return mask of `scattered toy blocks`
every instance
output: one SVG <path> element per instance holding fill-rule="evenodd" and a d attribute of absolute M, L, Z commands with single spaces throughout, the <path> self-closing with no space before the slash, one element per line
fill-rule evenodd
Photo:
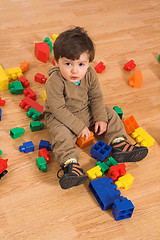
<path fill-rule="evenodd" d="M 131 116 L 123 120 L 123 123 L 127 134 L 130 134 L 135 131 L 135 128 L 136 130 L 139 126 L 135 119 L 133 115 L 131 115 Z"/>
<path fill-rule="evenodd" d="M 34 151 L 34 145 L 32 141 L 28 141 L 28 142 L 23 143 L 23 145 L 19 146 L 19 150 L 22 152 L 28 153 Z"/>
<path fill-rule="evenodd" d="M 21 83 L 21 81 L 16 81 L 14 82 L 10 84 L 9 83 L 9 88 L 11 93 L 16 95 L 23 94 L 23 87 Z"/>
<path fill-rule="evenodd" d="M 106 68 L 104 64 L 102 63 L 104 62 L 100 62 L 95 66 L 94 70 L 95 69 L 97 73 L 100 73 Z"/>
<path fill-rule="evenodd" d="M 44 102 L 45 102 L 46 98 L 46 91 L 43 91 L 42 97 Z"/>
<path fill-rule="evenodd" d="M 123 116 L 123 112 L 121 108 L 117 106 L 114 106 L 113 108 L 119 116 L 120 118 L 121 120 Z"/>
<path fill-rule="evenodd" d="M 42 114 L 43 112 L 43 107 L 39 104 L 30 98 L 29 97 L 25 97 L 24 100 L 23 98 L 19 105 L 20 107 L 25 109 L 25 111 L 26 111 L 30 110 L 28 109 L 32 107 L 33 108 Z"/>
<path fill-rule="evenodd" d="M 78 146 L 82 148 L 83 147 L 90 145 L 91 145 L 94 139 L 94 133 L 90 131 L 90 137 L 86 140 L 85 141 L 85 136 L 83 137 L 77 138 L 77 141 L 76 142 Z"/>
<path fill-rule="evenodd" d="M 124 163 L 123 163 L 113 166 L 110 167 L 108 172 L 107 175 L 108 178 L 112 178 L 114 182 L 115 181 L 118 180 L 116 179 L 126 174 L 126 169 L 125 169 L 126 167 Z"/>
<path fill-rule="evenodd" d="M 5 99 L 4 101 L 1 97 L 0 100 L 0 106 L 4 106 L 5 104 Z"/>
<path fill-rule="evenodd" d="M 25 96 L 30 98 L 34 100 L 36 100 L 36 96 L 37 97 L 35 92 L 29 87 L 28 86 L 24 92 L 23 92 Z"/>
<path fill-rule="evenodd" d="M 23 77 L 21 77 L 16 80 L 20 81 L 23 87 L 29 87 L 30 84 L 26 78 L 22 76 Z"/>
<path fill-rule="evenodd" d="M 119 178 L 115 183 L 117 187 L 117 188 L 121 188 L 119 187 L 126 189 L 124 190 L 128 190 L 128 189 L 131 185 L 133 183 L 134 177 L 129 173 L 125 175 L 120 177 Z"/>
<path fill-rule="evenodd" d="M 14 67 L 16 68 L 13 68 L 5 70 L 5 72 L 7 75 L 9 79 L 9 82 L 11 80 L 15 80 L 20 77 L 23 76 L 22 70 L 18 67 Z"/>
<path fill-rule="evenodd" d="M 131 137 L 135 139 L 135 141 L 141 145 L 142 146 L 149 147 L 154 145 L 155 139 L 150 136 L 143 128 L 140 127 L 136 129 L 135 130 L 131 135 Z"/>
<path fill-rule="evenodd" d="M 36 158 L 36 164 L 40 171 L 41 170 L 42 172 L 46 172 L 47 170 L 47 163 L 44 157 L 38 157 L 40 158 Z"/>
<path fill-rule="evenodd" d="M 42 43 L 35 43 L 35 55 L 37 59 L 45 63 L 47 62 L 49 58 L 50 50 L 48 43 L 44 42 L 40 42 Z"/>
<path fill-rule="evenodd" d="M 8 76 L 4 70 L 3 69 L 1 65 L 0 66 L 0 90 L 8 90 L 9 84 L 9 80 Z"/>
<path fill-rule="evenodd" d="M 8 171 L 5 169 L 9 166 L 7 165 L 8 159 L 0 159 L 0 179 L 5 175 L 6 175 Z"/>
<path fill-rule="evenodd" d="M 107 156 L 111 153 L 112 147 L 108 145 L 102 141 L 101 140 L 99 141 L 94 145 L 91 148 L 91 149 L 90 153 L 92 157 L 97 159 L 97 160 L 102 162 Z"/>
<path fill-rule="evenodd" d="M 44 123 L 37 121 L 33 121 L 35 122 L 30 122 L 30 128 L 32 132 L 37 131 L 38 131 L 44 128 Z"/>
<path fill-rule="evenodd" d="M 45 83 L 47 80 L 47 78 L 42 74 L 41 73 L 37 73 L 35 76 L 35 81 L 41 83 Z"/>
<path fill-rule="evenodd" d="M 10 130 L 10 136 L 14 139 L 18 138 L 22 136 L 22 133 L 23 135 L 25 131 L 24 128 L 21 128 L 17 127 Z"/>
<path fill-rule="evenodd" d="M 95 166 L 97 167 L 94 167 L 86 172 L 90 180 L 93 180 L 102 176 L 102 172 L 100 166 Z"/>
<path fill-rule="evenodd" d="M 133 60 L 131 60 L 125 64 L 124 67 L 125 70 L 129 70 L 130 71 L 136 67 L 136 65 Z"/>
<path fill-rule="evenodd" d="M 29 68 L 29 63 L 25 61 L 24 61 L 20 64 L 20 68 L 22 71 L 22 73 L 27 71 Z"/>
<path fill-rule="evenodd" d="M 49 151 L 51 151 L 52 150 L 50 142 L 45 140 L 41 140 L 39 144 L 39 149 L 45 148 Z"/>
<path fill-rule="evenodd" d="M 131 87 L 140 88 L 141 88 L 141 87 L 143 80 L 142 74 L 140 70 L 136 70 L 132 73 L 134 74 L 128 78 L 128 82 Z"/>
<path fill-rule="evenodd" d="M 50 158 L 48 150 L 45 148 L 41 148 L 43 149 L 39 149 L 38 154 L 39 157 L 44 157 L 47 163 L 50 162 Z"/>

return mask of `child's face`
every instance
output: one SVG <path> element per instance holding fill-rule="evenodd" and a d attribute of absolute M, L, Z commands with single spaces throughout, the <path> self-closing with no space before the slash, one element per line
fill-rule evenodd
<path fill-rule="evenodd" d="M 77 82 L 82 79 L 85 75 L 89 66 L 89 58 L 87 53 L 85 52 L 81 54 L 79 59 L 74 61 L 66 58 L 64 57 L 59 59 L 57 64 L 63 77 L 67 80 L 74 83 L 75 82 Z"/>

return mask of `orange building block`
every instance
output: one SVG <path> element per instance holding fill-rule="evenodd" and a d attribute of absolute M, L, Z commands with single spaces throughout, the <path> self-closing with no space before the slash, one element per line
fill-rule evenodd
<path fill-rule="evenodd" d="M 127 134 L 130 134 L 135 131 L 135 128 L 136 130 L 139 126 L 135 119 L 133 115 L 131 115 L 131 116 L 123 120 L 123 123 Z"/>
<path fill-rule="evenodd" d="M 130 86 L 137 88 L 141 88 L 142 83 L 143 79 L 142 74 L 140 70 L 136 70 L 132 73 L 134 74 L 128 78 L 128 82 Z"/>
<path fill-rule="evenodd" d="M 22 71 L 22 73 L 27 71 L 29 67 L 29 63 L 25 61 L 24 61 L 20 64 L 20 68 Z"/>
<path fill-rule="evenodd" d="M 93 142 L 94 138 L 94 133 L 92 132 L 90 132 L 90 136 L 85 142 L 85 137 L 82 137 L 78 138 L 76 142 L 79 147 L 84 147 L 89 145 Z"/>

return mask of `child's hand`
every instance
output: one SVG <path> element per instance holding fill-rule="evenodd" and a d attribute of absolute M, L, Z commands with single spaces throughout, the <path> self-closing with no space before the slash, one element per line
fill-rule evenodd
<path fill-rule="evenodd" d="M 103 121 L 99 121 L 95 122 L 95 132 L 96 134 L 99 128 L 98 136 L 99 135 L 100 135 L 104 133 L 107 129 L 107 122 Z"/>
<path fill-rule="evenodd" d="M 89 129 L 85 126 L 83 130 L 81 131 L 77 137 L 79 138 L 80 137 L 84 137 L 85 135 L 85 141 L 90 137 L 90 133 Z"/>

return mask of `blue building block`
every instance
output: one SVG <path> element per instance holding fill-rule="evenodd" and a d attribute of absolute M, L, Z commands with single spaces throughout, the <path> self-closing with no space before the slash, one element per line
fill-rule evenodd
<path fill-rule="evenodd" d="M 49 151 L 53 150 L 51 148 L 51 143 L 50 145 L 49 141 L 43 140 L 41 140 L 39 144 L 39 149 L 45 148 Z"/>
<path fill-rule="evenodd" d="M 113 206 L 112 207 L 112 212 L 114 217 L 116 221 L 126 219 L 131 217 L 134 210 L 134 206 L 131 201 L 126 198 L 122 196 L 121 195 L 120 199 L 116 199 L 114 202 Z"/>
<path fill-rule="evenodd" d="M 91 190 L 98 202 L 102 209 L 102 210 L 106 210 L 111 208 L 114 203 L 115 199 L 120 199 L 121 192 L 115 188 L 117 188 L 117 187 L 114 183 L 113 185 L 113 180 L 110 178 L 105 177 L 97 179 L 90 181 L 90 182 L 89 186 Z"/>
<path fill-rule="evenodd" d="M 92 157 L 97 159 L 97 160 L 102 162 L 107 156 L 111 153 L 112 147 L 108 145 L 102 141 L 101 140 L 99 141 L 94 145 L 91 148 L 90 155 L 91 153 Z"/>
<path fill-rule="evenodd" d="M 0 109 L 0 120 L 1 122 L 2 110 L 2 109 Z"/>
<path fill-rule="evenodd" d="M 28 153 L 34 151 L 34 145 L 32 141 L 28 141 L 28 142 L 23 143 L 23 145 L 19 146 L 19 150 L 22 152 Z"/>

